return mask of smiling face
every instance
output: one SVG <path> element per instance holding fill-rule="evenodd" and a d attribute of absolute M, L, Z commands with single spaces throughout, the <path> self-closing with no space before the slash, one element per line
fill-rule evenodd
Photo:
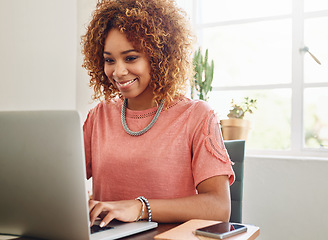
<path fill-rule="evenodd" d="M 109 80 L 110 80 L 128 101 L 128 107 L 131 108 L 135 105 L 135 108 L 145 109 L 151 107 L 153 104 L 153 94 L 152 89 L 148 86 L 151 79 L 150 73 L 151 69 L 149 61 L 144 53 L 142 53 L 135 49 L 131 43 L 127 39 L 125 35 L 115 28 L 109 31 L 105 40 L 104 53 L 103 53 L 105 62 L 104 67 L 104 71 Z"/>

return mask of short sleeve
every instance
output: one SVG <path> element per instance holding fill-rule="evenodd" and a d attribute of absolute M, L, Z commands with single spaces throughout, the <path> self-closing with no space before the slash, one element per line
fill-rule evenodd
<path fill-rule="evenodd" d="M 233 164 L 231 161 L 227 151 L 224 144 L 221 132 L 218 121 L 216 115 L 213 110 L 208 109 L 208 106 L 206 106 L 200 111 L 202 112 L 201 116 L 203 116 L 199 122 L 196 126 L 193 141 L 193 155 L 192 164 L 195 186 L 197 186 L 201 182 L 213 176 L 226 175 L 229 177 L 229 182 L 230 186 L 235 180 L 235 176 L 231 165 Z M 195 113 L 199 115 L 201 113 Z"/>

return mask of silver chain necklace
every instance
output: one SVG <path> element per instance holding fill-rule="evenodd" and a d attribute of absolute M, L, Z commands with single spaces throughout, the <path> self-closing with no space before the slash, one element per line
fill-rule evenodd
<path fill-rule="evenodd" d="M 129 135 L 134 136 L 139 136 L 147 132 L 155 123 L 164 105 L 164 99 L 162 100 L 154 117 L 150 123 L 143 129 L 137 132 L 131 131 L 128 127 L 126 121 L 126 113 L 127 99 L 124 99 L 124 101 L 122 107 L 121 116 L 122 124 L 124 129 Z"/>

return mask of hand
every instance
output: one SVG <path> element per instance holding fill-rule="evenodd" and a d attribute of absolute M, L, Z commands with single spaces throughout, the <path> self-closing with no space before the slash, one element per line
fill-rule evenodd
<path fill-rule="evenodd" d="M 98 216 L 103 219 L 101 223 L 100 222 L 100 227 L 104 227 L 111 221 L 114 219 L 125 222 L 132 222 L 136 220 L 139 216 L 141 212 L 142 205 L 139 200 L 129 200 L 108 202 L 104 202 L 92 200 L 89 200 L 89 207 L 90 223 L 91 227 Z"/>

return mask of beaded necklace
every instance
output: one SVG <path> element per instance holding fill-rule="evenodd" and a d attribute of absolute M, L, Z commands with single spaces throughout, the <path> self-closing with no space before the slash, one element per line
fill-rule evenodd
<path fill-rule="evenodd" d="M 121 116 L 122 124 L 124 129 L 129 135 L 134 136 L 139 136 L 147 132 L 155 123 L 164 105 L 164 98 L 161 102 L 154 117 L 150 123 L 143 129 L 139 131 L 135 132 L 130 130 L 127 125 L 126 120 L 126 113 L 127 99 L 124 99 L 124 101 L 122 107 Z"/>

